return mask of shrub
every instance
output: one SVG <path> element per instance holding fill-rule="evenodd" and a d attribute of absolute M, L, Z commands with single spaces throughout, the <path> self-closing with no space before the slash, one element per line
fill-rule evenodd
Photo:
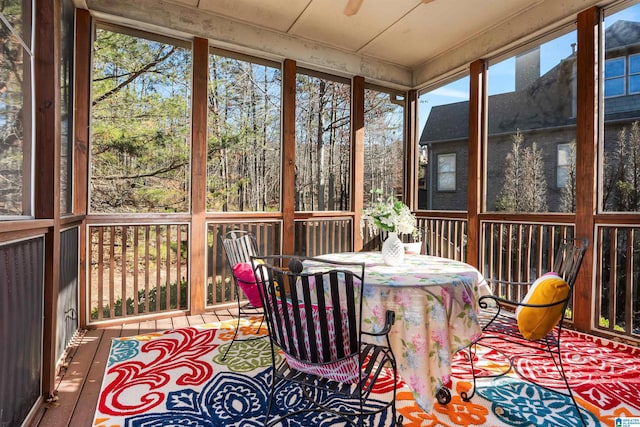
<path fill-rule="evenodd" d="M 159 311 L 175 309 L 186 309 L 188 301 L 188 285 L 185 279 L 182 279 L 180 283 L 180 307 L 177 303 L 177 283 L 173 283 L 169 285 L 169 307 L 167 307 L 167 286 L 165 285 L 151 289 L 148 295 L 148 305 L 149 309 L 148 313 L 157 312 L 157 306 L 158 288 L 160 292 Z M 134 303 L 137 304 L 139 314 L 145 313 L 145 290 L 143 289 L 138 291 L 137 299 L 135 302 L 131 296 L 126 299 L 126 312 L 123 314 L 122 299 L 120 296 L 114 303 L 114 318 L 133 315 L 134 313 Z M 107 319 L 111 318 L 110 307 L 109 305 L 102 306 L 103 318 Z M 91 313 L 91 320 L 98 320 L 98 307 L 93 307 Z"/>

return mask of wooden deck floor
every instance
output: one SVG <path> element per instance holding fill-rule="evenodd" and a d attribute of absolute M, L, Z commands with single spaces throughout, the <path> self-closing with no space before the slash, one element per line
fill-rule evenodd
<path fill-rule="evenodd" d="M 202 315 L 184 316 L 128 324 L 120 326 L 89 330 L 80 335 L 70 350 L 66 366 L 61 369 L 57 379 L 57 401 L 46 403 L 37 410 L 29 425 L 35 427 L 64 427 L 68 426 L 91 427 L 111 344 L 112 338 L 129 336 L 212 322 L 229 318 L 227 310 L 214 313 L 207 313 Z"/>

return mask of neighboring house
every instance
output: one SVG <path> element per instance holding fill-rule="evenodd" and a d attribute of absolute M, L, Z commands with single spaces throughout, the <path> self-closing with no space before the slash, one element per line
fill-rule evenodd
<path fill-rule="evenodd" d="M 540 77 L 540 54 L 539 47 L 516 57 L 516 74 L 515 91 L 491 96 L 488 101 L 487 195 L 487 211 L 495 211 L 495 201 L 503 185 L 505 160 L 512 147 L 513 136 L 519 129 L 527 146 L 534 142 L 542 149 L 547 187 L 547 203 L 550 211 L 558 211 L 569 165 L 570 144 L 575 140 L 576 91 L 575 68 L 575 45 L 573 53 Z M 469 104 L 467 101 L 432 107 L 418 144 L 428 153 L 424 166 L 424 177 L 419 184 L 419 208 L 438 210 L 465 210 L 467 205 L 468 123 Z M 606 50 L 604 117 L 605 152 L 614 149 L 618 130 L 640 119 L 640 22 L 617 21 L 605 30 Z"/>

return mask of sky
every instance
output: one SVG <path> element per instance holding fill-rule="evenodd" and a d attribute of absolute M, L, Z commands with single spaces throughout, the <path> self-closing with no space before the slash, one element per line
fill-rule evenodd
<path fill-rule="evenodd" d="M 420 96 L 419 109 L 419 130 L 423 129 L 432 107 L 447 104 L 469 100 L 469 77 L 467 76 Z M 572 43 L 576 43 L 576 30 L 566 34 L 541 45 L 541 75 L 547 72 L 565 58 L 572 54 Z M 493 95 L 513 91 L 515 84 L 515 57 L 511 57 L 498 63 L 489 65 L 488 80 L 488 94 Z M 618 20 L 640 21 L 640 4 L 637 4 L 605 18 L 604 23 L 605 28 Z"/>

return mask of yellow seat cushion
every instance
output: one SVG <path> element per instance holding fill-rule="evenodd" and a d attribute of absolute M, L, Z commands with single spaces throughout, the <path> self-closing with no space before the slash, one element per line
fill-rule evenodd
<path fill-rule="evenodd" d="M 521 306 L 517 308 L 516 315 L 518 327 L 523 337 L 529 340 L 536 340 L 542 338 L 556 326 L 562 317 L 564 304 L 558 304 L 550 307 L 525 307 Z M 530 288 L 522 303 L 539 305 L 555 303 L 566 299 L 569 293 L 569 286 L 562 278 L 555 274 L 547 273 L 536 280 Z"/>

